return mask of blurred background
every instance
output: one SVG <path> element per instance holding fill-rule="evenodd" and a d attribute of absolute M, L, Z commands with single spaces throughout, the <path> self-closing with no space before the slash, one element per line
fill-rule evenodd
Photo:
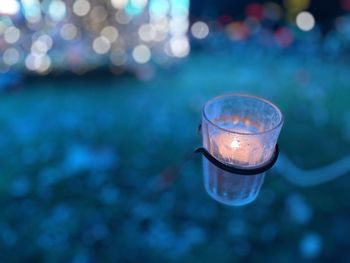
<path fill-rule="evenodd" d="M 286 119 L 279 142 L 282 154 L 296 167 L 291 175 L 302 179 L 305 172 L 336 162 L 350 153 L 350 1 L 286 0 L 282 1 L 214 0 L 1 0 L 0 5 L 0 198 L 0 262 L 272 262 L 350 262 L 350 230 L 349 177 L 345 176 L 311 187 L 303 187 L 287 181 L 281 169 L 271 169 L 256 201 L 248 206 L 235 208 L 221 205 L 210 198 L 203 188 L 200 157 L 179 166 L 184 157 L 201 143 L 197 130 L 203 104 L 214 96 L 232 92 L 242 92 L 264 97 L 279 105 Z"/>

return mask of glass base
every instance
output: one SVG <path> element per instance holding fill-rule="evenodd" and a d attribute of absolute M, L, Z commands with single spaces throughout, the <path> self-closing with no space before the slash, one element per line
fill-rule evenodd
<path fill-rule="evenodd" d="M 205 188 L 207 192 L 211 197 L 217 201 L 226 205 L 235 206 L 240 206 L 248 204 L 255 200 L 259 193 L 265 177 L 265 173 L 249 176 L 240 175 L 227 172 L 217 167 L 210 162 L 205 158 L 203 158 L 203 166 L 204 182 Z"/>

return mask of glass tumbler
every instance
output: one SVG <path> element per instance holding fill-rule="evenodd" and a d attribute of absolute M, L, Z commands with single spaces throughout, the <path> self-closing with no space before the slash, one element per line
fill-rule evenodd
<path fill-rule="evenodd" d="M 283 117 L 279 108 L 267 100 L 254 96 L 238 94 L 230 94 L 218 97 L 207 102 L 204 107 L 202 113 L 202 132 L 203 146 L 211 155 L 224 164 L 242 168 L 252 168 L 260 166 L 269 161 L 274 151 L 283 123 Z M 203 171 L 205 188 L 208 194 L 216 200 L 227 205 L 238 206 L 247 204 L 253 201 L 257 196 L 264 181 L 265 173 L 253 175 L 243 175 L 231 173 L 223 170 L 214 165 L 203 156 Z"/>

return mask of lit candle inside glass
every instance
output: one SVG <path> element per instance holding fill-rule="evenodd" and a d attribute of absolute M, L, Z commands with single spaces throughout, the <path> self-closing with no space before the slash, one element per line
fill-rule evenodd
<path fill-rule="evenodd" d="M 282 114 L 276 106 L 265 100 L 255 97 L 244 95 L 228 95 L 213 99 L 206 104 L 203 111 L 202 127 L 203 143 L 203 147 L 213 156 L 221 162 L 229 165 L 241 168 L 250 168 L 260 166 L 271 159 L 283 121 Z M 214 165 L 205 158 L 203 158 L 204 178 L 204 182 L 206 190 L 212 197 L 220 202 L 230 205 L 243 205 L 252 202 L 257 196 L 264 179 L 265 173 L 253 175 L 243 175 L 231 173 L 223 170 Z"/>
<path fill-rule="evenodd" d="M 240 137 L 231 134 L 223 133 L 224 134 L 219 134 L 213 137 L 213 141 L 214 147 L 217 147 L 217 152 L 221 159 L 228 160 L 226 161 L 228 164 L 247 165 L 255 164 L 261 162 L 263 155 L 263 146 L 258 138 L 248 138 Z"/>

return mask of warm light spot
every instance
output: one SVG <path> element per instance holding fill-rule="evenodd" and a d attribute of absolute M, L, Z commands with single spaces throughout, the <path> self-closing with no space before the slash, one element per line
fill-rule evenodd
<path fill-rule="evenodd" d="M 245 24 L 246 23 L 238 22 L 232 22 L 226 26 L 226 30 L 228 35 L 231 39 L 235 41 L 239 41 L 243 40 L 247 38 L 249 34 L 249 30 Z"/>
<path fill-rule="evenodd" d="M 120 10 L 119 12 L 118 10 L 115 16 L 116 21 L 120 24 L 128 24 L 131 20 L 132 19 L 129 15 L 124 12 L 125 11 Z"/>
<path fill-rule="evenodd" d="M 66 40 L 70 40 L 74 39 L 77 35 L 78 31 L 77 27 L 73 24 L 69 23 L 66 23 L 60 30 L 60 34 L 62 38 Z"/>
<path fill-rule="evenodd" d="M 45 34 L 40 36 L 34 41 L 33 42 L 31 46 L 31 52 L 32 54 L 40 56 L 41 55 L 45 55 L 52 46 L 53 45 L 53 41 L 51 37 L 48 35 Z"/>
<path fill-rule="evenodd" d="M 129 0 L 111 0 L 111 3 L 114 8 L 118 9 L 122 9 L 127 5 L 128 1 Z"/>
<path fill-rule="evenodd" d="M 91 8 L 89 1 L 85 0 L 78 0 L 74 2 L 73 7 L 73 12 L 78 16 L 84 16 L 88 14 Z"/>
<path fill-rule="evenodd" d="M 91 12 L 89 16 L 93 21 L 95 23 L 99 23 L 105 21 L 107 18 L 107 12 L 104 6 L 100 5 L 98 5 L 93 7 Z"/>
<path fill-rule="evenodd" d="M 157 42 L 161 42 L 165 40 L 167 36 L 168 35 L 164 32 L 158 31 L 156 31 L 153 40 Z"/>
<path fill-rule="evenodd" d="M 296 23 L 299 28 L 304 31 L 309 31 L 313 29 L 315 25 L 315 21 L 314 16 L 310 13 L 305 11 L 298 14 L 296 19 Z"/>
<path fill-rule="evenodd" d="M 102 36 L 97 38 L 93 41 L 93 50 L 98 54 L 104 54 L 108 52 L 110 50 L 111 46 L 109 41 L 106 37 Z"/>
<path fill-rule="evenodd" d="M 37 41 L 40 41 L 45 43 L 48 49 L 52 48 L 53 42 L 52 38 L 50 38 L 52 37 L 46 34 L 43 34 L 45 35 L 40 35 L 42 36 L 38 37 Z"/>
<path fill-rule="evenodd" d="M 189 23 L 187 19 L 185 18 L 173 18 L 170 23 L 170 29 L 172 34 L 175 35 L 182 35 L 186 34 L 189 27 Z"/>
<path fill-rule="evenodd" d="M 148 62 L 150 60 L 151 56 L 151 52 L 148 46 L 144 45 L 137 45 L 133 50 L 132 55 L 134 59 L 137 63 L 143 64 Z"/>
<path fill-rule="evenodd" d="M 200 21 L 198 21 L 194 23 L 191 28 L 191 32 L 194 37 L 198 39 L 203 39 L 207 37 L 209 33 L 209 29 L 208 25 L 204 22 Z"/>
<path fill-rule="evenodd" d="M 156 33 L 154 29 L 151 25 L 147 24 L 143 24 L 142 27 L 141 25 L 138 31 L 138 34 L 141 40 L 145 41 L 147 41 L 145 42 L 154 40 Z"/>
<path fill-rule="evenodd" d="M 186 57 L 189 53 L 190 49 L 190 46 L 187 37 L 183 37 L 185 36 L 181 37 L 173 37 L 170 41 L 170 48 L 173 55 L 180 58 L 182 57 Z"/>
<path fill-rule="evenodd" d="M 116 41 L 119 35 L 118 31 L 115 27 L 111 26 L 107 26 L 103 28 L 101 32 L 101 35 L 105 37 L 111 42 L 112 42 Z"/>
<path fill-rule="evenodd" d="M 39 66 L 38 60 L 36 59 L 37 57 L 36 55 L 30 54 L 26 57 L 25 62 L 25 64 L 28 69 L 33 71 L 37 69 Z"/>
<path fill-rule="evenodd" d="M 169 30 L 170 24 L 169 19 L 166 17 L 152 17 L 151 20 L 151 24 L 155 30 L 163 32 L 167 32 Z"/>
<path fill-rule="evenodd" d="M 46 73 L 49 69 L 51 65 L 51 60 L 49 56 L 45 55 L 46 56 L 41 57 L 40 62 L 40 64 L 37 70 L 40 73 Z"/>
<path fill-rule="evenodd" d="M 51 18 L 55 21 L 59 21 L 63 20 L 66 14 L 66 4 L 62 1 L 61 0 L 51 1 L 49 8 L 49 14 Z"/>
<path fill-rule="evenodd" d="M 0 14 L 3 15 L 13 15 L 17 14 L 20 8 L 20 7 L 19 3 L 15 0 L 5 0 L 7 1 L 2 0 L 0 3 Z"/>
<path fill-rule="evenodd" d="M 49 56 L 45 55 L 44 56 L 40 55 L 33 54 L 29 54 L 26 58 L 25 63 L 26 67 L 30 70 L 32 71 L 36 71 L 40 73 L 44 73 L 48 71 L 51 65 L 51 60 Z"/>
<path fill-rule="evenodd" d="M 45 54 L 49 49 L 48 45 L 43 41 L 38 40 L 34 42 L 31 47 L 31 53 L 38 54 L 38 55 L 43 54 Z"/>
<path fill-rule="evenodd" d="M 235 138 L 234 138 L 230 145 L 232 149 L 233 148 L 236 149 L 240 147 L 240 145 L 239 141 Z"/>

